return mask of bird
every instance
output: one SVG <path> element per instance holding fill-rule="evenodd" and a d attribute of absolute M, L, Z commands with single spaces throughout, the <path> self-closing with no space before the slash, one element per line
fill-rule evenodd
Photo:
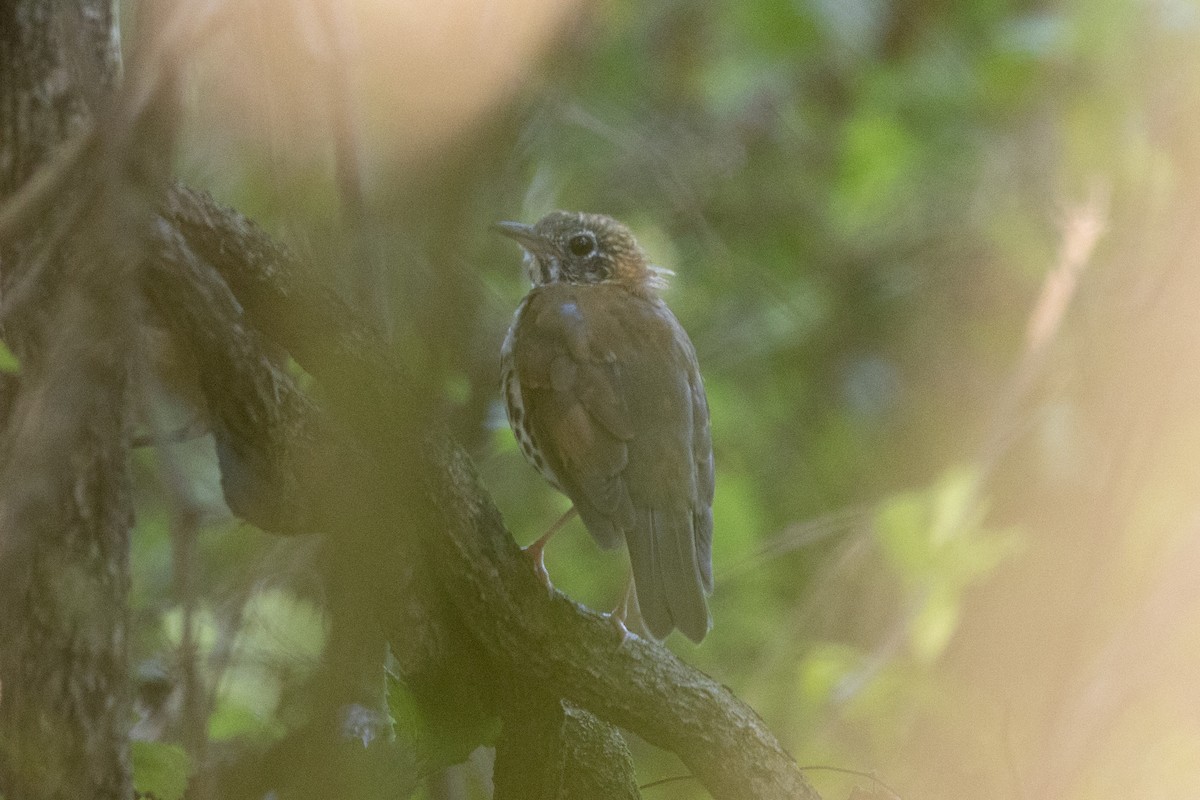
<path fill-rule="evenodd" d="M 574 505 L 545 535 L 528 548 L 543 579 L 550 585 L 541 558 L 547 540 L 576 513 L 601 549 L 627 548 L 632 577 L 624 601 L 612 616 L 625 633 L 625 615 L 641 616 L 640 630 L 661 641 L 676 629 L 698 644 L 712 627 L 707 598 L 713 591 L 712 554 L 714 471 L 709 408 L 695 349 L 685 330 L 660 296 L 670 272 L 652 264 L 628 227 L 607 215 L 559 210 L 551 212 L 532 225 L 509 221 L 496 223 L 495 230 L 520 244 L 531 288 L 518 305 L 501 349 L 501 389 L 509 421 L 524 457 Z"/>

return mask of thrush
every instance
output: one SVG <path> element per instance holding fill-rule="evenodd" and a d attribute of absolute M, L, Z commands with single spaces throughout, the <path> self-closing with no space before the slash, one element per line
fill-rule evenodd
<path fill-rule="evenodd" d="M 698 643 L 711 627 L 706 597 L 713 590 L 711 554 L 714 478 L 708 406 L 694 348 L 683 328 L 660 296 L 668 272 L 653 266 L 626 226 L 604 215 L 554 211 L 533 225 L 504 221 L 495 227 L 521 245 L 531 289 L 519 304 L 501 350 L 501 379 L 508 419 L 525 457 L 549 483 L 568 497 L 592 537 L 604 549 L 627 546 L 635 596 L 646 630 L 660 640 L 676 628 Z M 558 525 L 534 545 L 539 550 Z"/>

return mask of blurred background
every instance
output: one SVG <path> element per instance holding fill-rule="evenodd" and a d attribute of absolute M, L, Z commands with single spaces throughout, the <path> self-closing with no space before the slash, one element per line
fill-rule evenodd
<path fill-rule="evenodd" d="M 695 341 L 710 397 L 717 471 L 714 630 L 700 647 L 675 637 L 668 645 L 751 703 L 800 763 L 871 772 L 903 798 L 1170 798 L 1200 795 L 1200 230 L 1200 4 L 1192 0 L 754 0 L 716 5 L 672 0 L 253 1 L 210 5 L 212 30 L 185 63 L 186 111 L 178 174 L 249 215 L 317 265 L 392 339 L 397 355 L 427 382 L 522 544 L 534 540 L 568 505 L 523 461 L 505 421 L 497 390 L 499 345 L 525 286 L 517 247 L 487 231 L 495 219 L 534 220 L 553 207 L 606 212 L 630 224 L 655 262 L 677 272 L 666 298 Z M 319 599 L 305 580 L 305 540 L 278 540 L 237 524 L 223 506 L 210 442 L 203 439 L 141 452 L 135 557 L 138 647 L 149 692 L 183 636 L 172 536 L 180 519 L 198 519 L 199 607 L 188 611 L 208 679 L 221 690 L 208 734 L 215 743 L 282 735 L 287 687 L 319 659 L 324 637 Z M 548 570 L 560 589 L 595 609 L 612 607 L 624 583 L 621 557 L 599 552 L 576 522 L 548 548 Z M 486 797 L 486 755 L 424 789 L 429 797 Z M 825 797 L 884 790 L 868 778 L 819 769 L 809 775 Z M 633 741 L 643 784 L 684 773 L 674 758 Z M 705 797 L 694 781 L 646 788 L 646 798 Z"/>

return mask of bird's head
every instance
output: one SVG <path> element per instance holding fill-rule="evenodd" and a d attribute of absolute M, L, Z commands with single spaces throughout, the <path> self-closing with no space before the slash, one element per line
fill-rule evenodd
<path fill-rule="evenodd" d="M 525 268 L 531 283 L 536 286 L 558 282 L 582 284 L 617 283 L 637 293 L 652 294 L 666 287 L 668 271 L 650 264 L 646 255 L 626 226 L 608 216 L 575 212 L 553 211 L 533 225 L 514 222 L 498 222 L 494 229 L 518 242 L 525 252 Z"/>

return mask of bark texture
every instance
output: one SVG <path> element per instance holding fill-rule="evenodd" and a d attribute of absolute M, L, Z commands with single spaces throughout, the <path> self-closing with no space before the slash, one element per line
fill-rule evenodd
<path fill-rule="evenodd" d="M 130 717 L 126 655 L 130 491 L 125 430 L 134 305 L 133 250 L 111 232 L 130 210 L 120 183 L 91 196 L 77 188 L 36 226 L 17 239 L 0 243 L 0 334 L 21 359 L 22 371 L 0 388 L 0 567 L 0 787 L 7 800 L 34 798 L 128 798 L 132 795 L 126 733 Z M 57 3 L 44 0 L 7 0 L 0 4 L 0 199 L 8 199 L 67 143 L 82 134 L 111 95 L 119 73 L 114 6 L 109 0 Z"/>
<path fill-rule="evenodd" d="M 522 703 L 509 709 L 505 716 L 505 734 L 497 745 L 494 773 L 494 800 L 634 800 L 641 797 L 635 779 L 630 753 L 620 733 L 591 714 L 559 699 L 544 698 L 540 701 L 526 694 Z"/>

